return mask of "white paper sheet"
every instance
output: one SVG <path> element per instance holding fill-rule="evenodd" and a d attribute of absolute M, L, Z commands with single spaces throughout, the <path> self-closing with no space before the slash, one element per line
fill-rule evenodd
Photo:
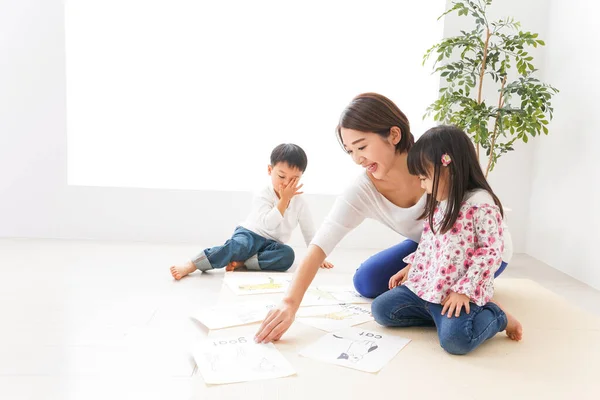
<path fill-rule="evenodd" d="M 294 369 L 272 343 L 266 344 L 256 344 L 252 337 L 219 337 L 205 340 L 197 345 L 194 351 L 194 358 L 206 384 L 222 384 L 285 377 L 296 374 Z"/>
<path fill-rule="evenodd" d="M 265 302 L 241 302 L 230 304 L 213 306 L 208 308 L 205 308 L 194 313 L 192 317 L 210 329 L 219 329 L 253 323 L 262 321 L 266 316 L 270 309 L 274 308 L 276 304 Z"/>
<path fill-rule="evenodd" d="M 266 274 L 254 274 L 250 272 L 245 273 L 241 272 L 232 272 L 230 273 L 226 273 L 224 279 L 225 284 L 237 295 L 263 294 L 268 293 L 282 293 L 286 291 L 292 279 L 292 274 L 274 274 L 270 275 Z"/>
<path fill-rule="evenodd" d="M 297 315 L 297 321 L 301 322 L 305 324 L 328 332 L 332 332 L 371 321 L 373 320 L 369 305 L 345 304 L 330 306 L 308 307 L 299 308 Z"/>
<path fill-rule="evenodd" d="M 365 298 L 356 292 L 353 287 L 349 286 L 318 285 L 318 286 L 310 286 L 302 301 L 301 306 L 305 307 L 308 306 L 345 304 L 362 304 L 371 303 L 372 299 Z"/>
<path fill-rule="evenodd" d="M 357 328 L 348 328 L 337 332 L 328 334 L 300 351 L 300 355 L 328 363 L 334 364 L 367 372 L 375 373 L 382 369 L 399 351 L 409 343 L 410 339 L 380 333 Z"/>

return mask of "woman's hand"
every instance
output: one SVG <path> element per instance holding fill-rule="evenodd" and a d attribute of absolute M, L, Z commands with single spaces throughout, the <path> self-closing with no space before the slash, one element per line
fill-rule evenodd
<path fill-rule="evenodd" d="M 293 307 L 284 300 L 279 306 L 271 310 L 261 325 L 255 337 L 255 341 L 258 343 L 267 343 L 279 340 L 283 334 L 287 331 L 294 321 L 297 308 Z"/>
<path fill-rule="evenodd" d="M 261 325 L 255 336 L 256 343 L 266 343 L 279 340 L 292 324 L 303 297 L 314 278 L 320 265 L 325 261 L 326 256 L 321 248 L 313 244 L 309 245 L 307 254 L 301 262 L 282 302 L 268 313 Z"/>
<path fill-rule="evenodd" d="M 334 265 L 326 260 L 320 265 L 320 268 L 325 269 L 330 269 L 334 267 Z"/>

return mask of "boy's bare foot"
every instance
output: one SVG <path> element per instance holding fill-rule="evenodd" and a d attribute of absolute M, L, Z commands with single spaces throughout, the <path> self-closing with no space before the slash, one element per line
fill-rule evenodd
<path fill-rule="evenodd" d="M 244 262 L 240 261 L 231 261 L 226 267 L 226 271 L 233 271 L 236 269 L 244 266 Z"/>
<path fill-rule="evenodd" d="M 174 279 L 179 280 L 196 270 L 196 266 L 190 261 L 184 265 L 180 266 L 171 266 L 170 269 L 172 275 Z"/>
<path fill-rule="evenodd" d="M 523 332 L 523 328 L 521 324 L 512 314 L 505 312 L 508 321 L 506 329 L 506 335 L 512 340 L 518 341 L 522 340 Z"/>

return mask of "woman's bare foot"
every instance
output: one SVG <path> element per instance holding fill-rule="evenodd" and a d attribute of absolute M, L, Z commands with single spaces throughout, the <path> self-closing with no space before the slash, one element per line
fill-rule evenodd
<path fill-rule="evenodd" d="M 240 261 L 231 261 L 226 267 L 226 271 L 233 271 L 236 269 L 244 266 L 244 262 Z"/>
<path fill-rule="evenodd" d="M 491 301 L 496 304 L 499 308 L 500 307 L 507 317 L 507 325 L 505 331 L 507 336 L 512 340 L 518 341 L 522 340 L 523 334 L 523 328 L 521 324 L 512 314 L 508 313 L 504 307 L 494 299 Z"/>
<path fill-rule="evenodd" d="M 520 322 L 511 314 L 505 311 L 506 317 L 507 315 L 507 320 L 506 335 L 512 340 L 518 341 L 522 340 L 523 332 L 523 328 Z"/>
<path fill-rule="evenodd" d="M 184 265 L 180 266 L 171 266 L 170 269 L 172 275 L 174 279 L 179 280 L 196 270 L 196 266 L 190 261 Z"/>

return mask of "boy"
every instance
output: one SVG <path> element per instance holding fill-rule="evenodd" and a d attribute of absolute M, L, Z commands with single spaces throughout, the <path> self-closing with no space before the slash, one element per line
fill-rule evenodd
<path fill-rule="evenodd" d="M 254 198 L 252 210 L 246 221 L 236 228 L 233 235 L 224 245 L 206 249 L 186 264 L 179 266 L 172 266 L 170 270 L 173 277 L 178 280 L 196 270 L 206 271 L 225 267 L 228 272 L 243 266 L 250 270 L 287 271 L 292 265 L 295 257 L 292 248 L 284 243 L 289 240 L 293 230 L 300 225 L 306 244 L 310 244 L 315 232 L 313 221 L 307 204 L 300 195 L 303 184 L 298 184 L 307 166 L 307 157 L 303 149 L 294 144 L 281 144 L 272 151 L 268 172 L 271 177 L 271 184 L 259 191 Z M 331 268 L 334 266 L 325 260 L 320 268 Z"/>

